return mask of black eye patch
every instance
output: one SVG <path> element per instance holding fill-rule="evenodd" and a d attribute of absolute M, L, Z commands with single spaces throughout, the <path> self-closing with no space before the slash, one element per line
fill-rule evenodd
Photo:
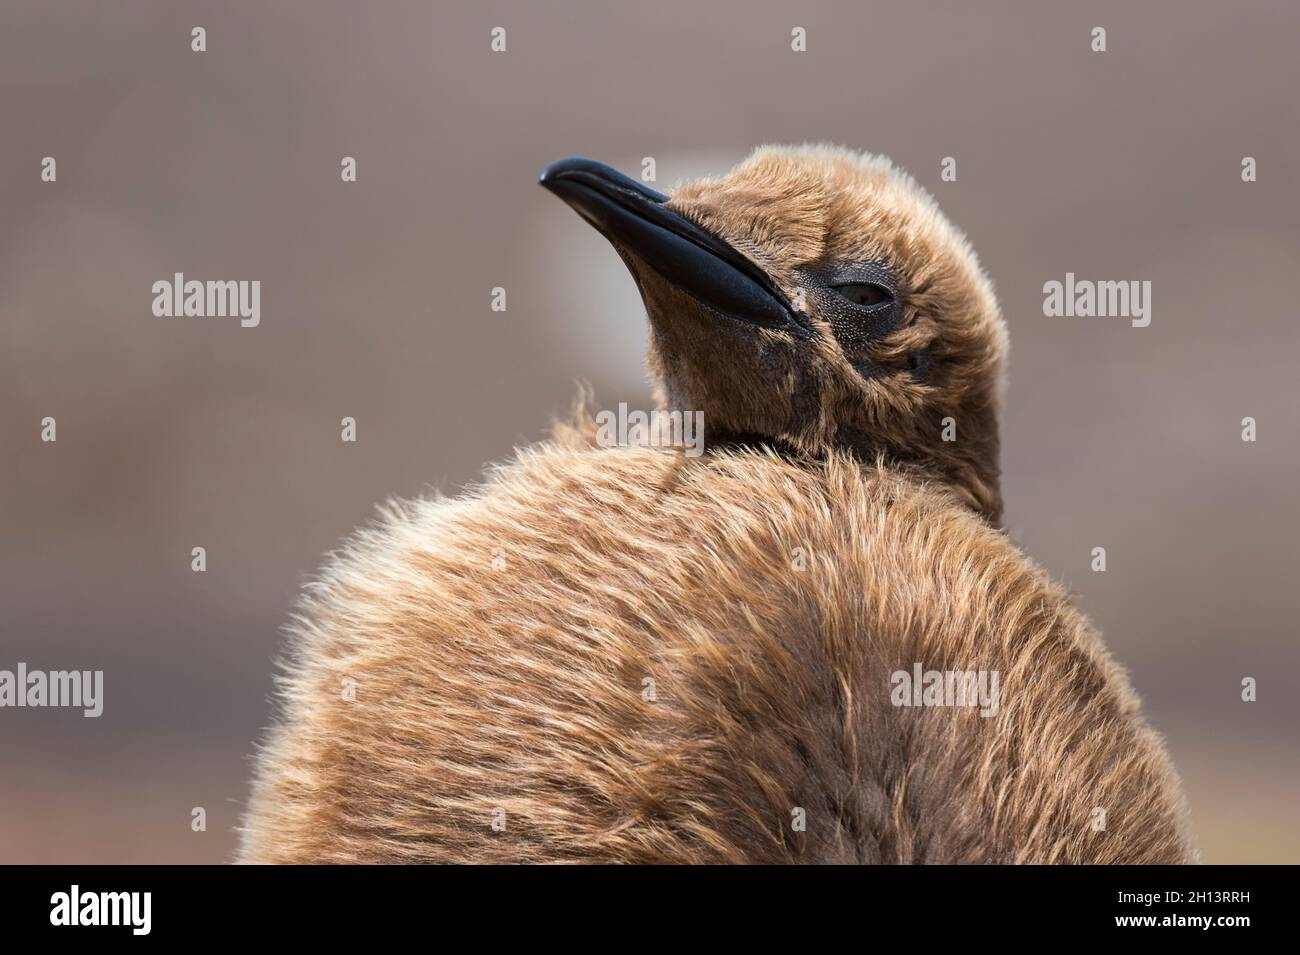
<path fill-rule="evenodd" d="M 891 269 L 879 262 L 840 262 L 805 270 L 801 278 L 807 283 L 808 311 L 827 321 L 845 354 L 853 360 L 871 345 L 896 329 L 901 316 L 899 280 Z"/>

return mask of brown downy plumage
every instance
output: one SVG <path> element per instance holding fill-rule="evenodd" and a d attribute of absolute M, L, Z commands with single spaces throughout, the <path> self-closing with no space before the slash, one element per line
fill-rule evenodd
<path fill-rule="evenodd" d="M 763 148 L 726 177 L 684 186 L 668 199 L 595 163 L 571 159 L 549 166 L 542 180 L 612 240 L 639 284 L 651 321 L 650 367 L 667 410 L 703 411 L 709 450 L 699 457 L 656 447 L 598 447 L 585 414 L 460 498 L 395 503 L 332 558 L 301 601 L 281 691 L 283 716 L 262 750 L 239 858 L 253 862 L 448 861 L 752 862 L 1184 862 L 1193 859 L 1178 783 L 1123 674 L 1065 595 L 1000 532 L 996 412 L 1006 336 L 994 297 L 971 249 L 917 184 L 883 160 L 826 147 Z M 895 673 L 913 673 L 923 671 L 996 671 L 1001 690 L 995 707 L 902 705 Z"/>

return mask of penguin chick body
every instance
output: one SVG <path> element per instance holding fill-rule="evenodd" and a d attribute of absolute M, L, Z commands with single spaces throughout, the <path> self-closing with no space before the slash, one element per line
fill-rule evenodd
<path fill-rule="evenodd" d="M 1166 863 L 1192 860 L 1179 784 L 1124 675 L 1066 596 L 1000 532 L 996 418 L 1005 335 L 991 290 L 966 242 L 915 184 L 881 160 L 823 147 L 761 150 L 725 178 L 684 186 L 669 199 L 586 159 L 552 164 L 541 180 L 611 239 L 639 285 L 651 322 L 650 366 L 664 410 L 704 410 L 710 448 L 698 458 L 655 447 L 597 447 L 588 418 L 527 450 L 463 498 L 395 503 L 332 558 L 302 599 L 280 688 L 282 715 L 261 752 L 240 853 L 241 862 L 807 862 Z M 997 674 L 994 706 L 949 705 L 899 692 L 898 675 L 925 671 Z"/>
<path fill-rule="evenodd" d="M 725 453 L 691 461 L 652 449 L 588 450 L 550 444 L 527 452 L 469 499 L 398 504 L 336 557 L 307 596 L 295 629 L 298 653 L 282 690 L 289 709 L 264 751 L 242 854 L 244 861 L 283 862 L 1178 862 L 1186 857 L 1177 792 L 1158 742 L 1142 722 L 1127 681 L 1062 593 L 1003 537 L 942 489 L 835 456 L 812 468 L 759 453 Z M 891 702 L 890 673 L 911 670 L 916 660 L 931 668 L 999 670 L 1001 707 L 989 718 L 972 708 L 900 708 Z M 1095 807 L 1106 810 L 1106 830 L 1093 831 Z M 353 702 L 340 691 L 354 680 Z"/>

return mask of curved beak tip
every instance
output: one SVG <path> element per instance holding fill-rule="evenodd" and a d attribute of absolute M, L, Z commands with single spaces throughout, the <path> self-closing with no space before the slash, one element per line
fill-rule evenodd
<path fill-rule="evenodd" d="M 560 159 L 547 164 L 540 172 L 538 178 L 538 184 L 549 188 L 563 173 L 571 165 L 572 159 Z"/>
<path fill-rule="evenodd" d="M 562 184 L 578 184 L 614 197 L 633 198 L 660 204 L 668 201 L 669 197 L 650 188 L 644 184 L 621 173 L 606 164 L 580 157 L 566 157 L 547 164 L 539 174 L 538 183 L 553 191 Z"/>

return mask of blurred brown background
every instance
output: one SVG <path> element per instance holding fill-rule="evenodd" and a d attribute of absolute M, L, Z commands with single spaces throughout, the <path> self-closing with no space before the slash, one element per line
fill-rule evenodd
<path fill-rule="evenodd" d="M 634 287 L 603 240 L 533 182 L 547 160 L 580 153 L 639 175 L 641 156 L 657 158 L 659 187 L 729 166 L 757 143 L 826 140 L 887 153 L 914 173 L 967 232 L 998 286 L 1014 342 L 1003 440 L 1008 531 L 1075 592 L 1131 675 L 1184 778 L 1206 862 L 1300 862 L 1295 800 L 1300 784 L 1296 469 L 1300 461 L 1295 280 L 1300 262 L 1299 6 L 1285 3 L 1097 3 L 1075 13 L 1026 3 L 607 3 L 5 2 L 0 21 L 0 667 L 104 669 L 106 705 L 98 721 L 69 710 L 0 710 L 0 861 L 224 861 L 231 854 L 254 742 L 269 719 L 270 665 L 301 579 L 386 496 L 455 489 L 542 432 L 584 378 L 604 402 L 645 406 L 643 321 Z M 261 279 L 261 327 L 244 330 L 235 319 L 153 318 L 151 285 L 178 270 L 196 279 Z M 1070 270 L 1081 278 L 1152 280 L 1153 322 L 1044 318 L 1041 286 Z M 359 182 L 340 182 L 341 157 L 357 157 Z M 958 158 L 958 182 L 939 182 L 940 159 Z M 342 416 L 358 419 L 358 443 L 339 441 Z M 207 547 L 208 573 L 190 572 L 190 549 Z M 1092 547 L 1107 547 L 1109 572 L 1089 571 Z M 1109 52 L 1090 52 L 1091 27 L 1107 28 Z M 489 52 L 491 27 L 507 28 L 507 53 Z M 1259 679 L 1259 702 L 1239 701 L 1244 676 Z M 1241 158 L 1258 158 L 1259 182 L 1241 182 Z M 40 182 L 41 157 L 57 158 L 58 182 Z M 808 53 L 790 52 L 792 27 L 807 28 Z M 206 27 L 208 52 L 190 52 L 191 27 Z M 57 444 L 39 441 L 44 416 L 58 419 Z M 489 310 L 492 287 L 508 289 L 508 312 Z M 1245 415 L 1258 419 L 1258 443 L 1239 440 Z M 190 832 L 193 806 L 207 808 L 208 832 Z"/>

